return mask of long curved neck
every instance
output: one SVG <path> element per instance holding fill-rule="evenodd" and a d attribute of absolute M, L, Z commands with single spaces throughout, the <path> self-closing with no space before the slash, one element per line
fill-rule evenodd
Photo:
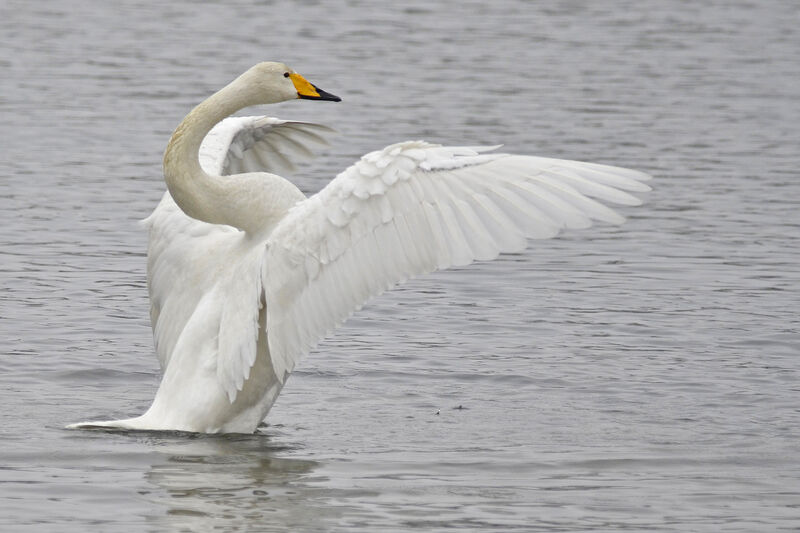
<path fill-rule="evenodd" d="M 231 83 L 194 108 L 184 119 L 175 130 L 169 142 L 164 156 L 163 167 L 165 180 L 170 194 L 179 207 L 189 216 L 198 220 L 214 224 L 225 224 L 242 228 L 236 216 L 227 209 L 225 201 L 231 194 L 232 181 L 209 175 L 202 168 L 199 161 L 199 152 L 201 144 L 206 135 L 216 124 L 240 109 L 261 103 L 243 78 L 239 77 Z"/>

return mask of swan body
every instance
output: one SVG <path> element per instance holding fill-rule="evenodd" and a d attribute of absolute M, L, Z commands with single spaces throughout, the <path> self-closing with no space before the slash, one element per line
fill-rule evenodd
<path fill-rule="evenodd" d="M 175 130 L 164 156 L 164 172 L 168 190 L 144 224 L 149 231 L 148 280 L 155 347 L 164 376 L 150 408 L 140 417 L 123 420 L 78 423 L 68 427 L 173 430 L 210 433 L 253 432 L 265 417 L 298 359 L 369 299 L 412 276 L 524 249 L 530 238 L 551 238 L 564 228 L 586 228 L 596 220 L 619 225 L 624 219 L 602 202 L 637 206 L 641 201 L 630 193 L 649 191 L 646 173 L 602 165 L 494 152 L 494 148 L 446 147 L 419 141 L 399 143 L 365 155 L 310 198 L 278 173 L 293 172 L 295 163 L 312 156 L 311 147 L 324 142 L 327 126 L 262 117 L 226 117 L 245 107 L 298 98 L 340 100 L 314 86 L 282 63 L 260 63 L 195 108 Z"/>

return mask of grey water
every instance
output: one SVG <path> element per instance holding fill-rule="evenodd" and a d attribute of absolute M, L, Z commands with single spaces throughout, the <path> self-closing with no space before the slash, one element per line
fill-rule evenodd
<path fill-rule="evenodd" d="M 0 530 L 32 532 L 139 531 L 775 531 L 800 529 L 800 61 L 800 10 L 794 0 L 559 2 L 494 1 L 334 2 L 50 1 L 2 0 L 0 21 Z M 66 431 L 63 425 L 81 420 L 139 415 L 147 408 L 160 380 L 150 332 L 145 277 L 146 236 L 136 223 L 151 212 L 164 190 L 159 161 L 171 131 L 190 108 L 257 61 L 282 59 L 322 88 L 344 98 L 342 103 L 290 102 L 266 109 L 271 115 L 326 123 L 341 132 L 317 160 L 293 179 L 310 195 L 363 153 L 406 138 L 469 145 L 504 143 L 504 151 L 599 162 L 640 169 L 656 176 L 644 206 L 621 210 L 629 219 L 622 227 L 599 226 L 534 243 L 523 253 L 415 279 L 373 301 L 302 361 L 257 435 L 210 437 L 175 434 Z"/>

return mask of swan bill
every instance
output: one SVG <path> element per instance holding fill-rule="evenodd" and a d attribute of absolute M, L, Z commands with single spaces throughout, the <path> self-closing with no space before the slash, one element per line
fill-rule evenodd
<path fill-rule="evenodd" d="M 306 80 L 304 77 L 297 73 L 293 73 L 289 75 L 298 93 L 298 98 L 305 99 L 320 100 L 333 101 L 340 102 L 341 98 L 325 91 L 320 89 Z"/>

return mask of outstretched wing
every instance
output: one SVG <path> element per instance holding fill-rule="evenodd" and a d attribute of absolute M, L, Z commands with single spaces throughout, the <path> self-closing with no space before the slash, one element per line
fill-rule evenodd
<path fill-rule="evenodd" d="M 166 368 L 180 336 L 188 322 L 197 310 L 201 298 L 215 289 L 222 281 L 216 273 L 229 270 L 224 267 L 233 259 L 229 258 L 241 232 L 229 226 L 208 224 L 186 216 L 166 191 L 156 210 L 142 222 L 149 231 L 148 264 L 148 286 L 151 305 L 151 323 L 153 328 L 156 350 L 162 369 Z M 241 172 L 260 171 L 276 173 L 294 171 L 294 164 L 312 157 L 311 147 L 325 142 L 321 135 L 332 130 L 324 126 L 310 123 L 288 121 L 267 117 L 230 117 L 215 126 L 203 141 L 200 151 L 200 161 L 205 171 L 214 175 L 225 175 Z M 256 317 L 258 312 L 257 306 L 252 306 Z M 231 296 L 236 291 L 224 290 Z M 246 320 L 244 324 L 252 324 L 253 320 Z M 253 282 L 253 292 L 258 285 Z"/>
<path fill-rule="evenodd" d="M 267 303 L 268 342 L 276 375 L 283 377 L 292 370 L 297 360 L 370 298 L 415 275 L 495 257 L 500 253 L 522 250 L 529 238 L 551 238 L 564 228 L 586 228 L 596 219 L 617 225 L 625 220 L 600 202 L 639 206 L 640 200 L 629 193 L 651 190 L 642 182 L 650 177 L 640 172 L 602 165 L 528 156 L 487 153 L 490 149 L 444 147 L 420 142 L 406 142 L 368 154 L 338 176 L 318 194 L 295 206 L 270 236 L 264 264 L 263 284 Z"/>
<path fill-rule="evenodd" d="M 295 163 L 309 159 L 313 157 L 311 146 L 328 144 L 324 136 L 333 133 L 333 129 L 323 125 L 308 122 L 290 121 L 264 116 L 228 117 L 215 126 L 203 141 L 200 153 L 200 161 L 205 170 L 213 175 L 229 175 L 251 172 L 268 172 L 284 176 L 293 174 L 296 170 Z"/>

